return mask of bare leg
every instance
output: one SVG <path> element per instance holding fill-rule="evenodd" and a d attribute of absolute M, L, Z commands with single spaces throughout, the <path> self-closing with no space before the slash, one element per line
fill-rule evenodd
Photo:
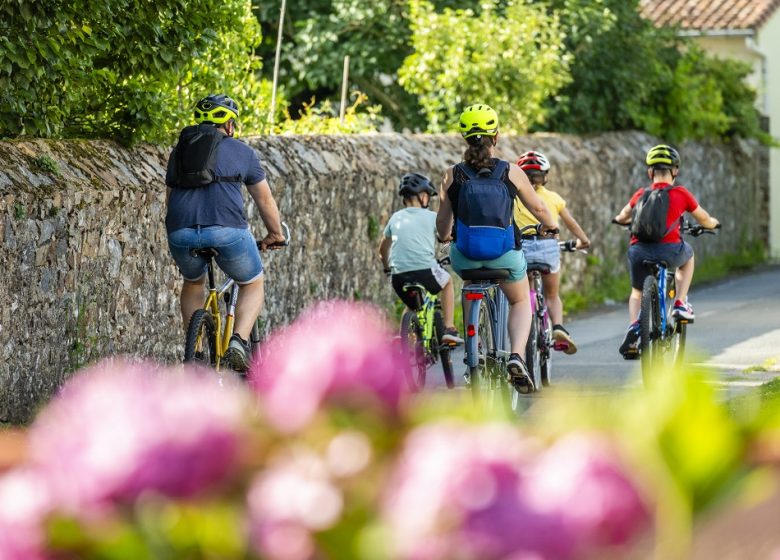
<path fill-rule="evenodd" d="M 560 273 L 552 273 L 542 276 L 542 280 L 547 308 L 554 325 L 562 325 L 563 321 L 563 311 L 562 302 L 559 293 Z"/>
<path fill-rule="evenodd" d="M 236 306 L 234 332 L 240 335 L 242 339 L 248 340 L 254 324 L 262 309 L 264 298 L 264 286 L 263 277 L 260 278 L 249 284 L 241 284 Z"/>
<path fill-rule="evenodd" d="M 529 294 L 528 278 L 524 277 L 517 282 L 507 283 L 505 282 L 501 283 L 501 288 L 508 300 L 510 307 L 508 321 L 508 325 L 511 347 L 511 352 L 519 354 L 523 356 L 530 331 L 532 318 Z"/>
<path fill-rule="evenodd" d="M 180 307 L 183 323 L 183 327 L 185 331 L 188 329 L 191 318 L 195 311 L 203 306 L 204 300 L 204 293 L 205 277 L 199 281 L 193 282 L 184 279 L 180 299 Z"/>
<path fill-rule="evenodd" d="M 642 291 L 632 287 L 631 293 L 629 297 L 628 305 L 630 320 L 631 323 L 635 322 L 638 318 L 641 306 Z"/>
<path fill-rule="evenodd" d="M 440 293 L 442 308 L 443 319 L 445 328 L 454 328 L 454 289 L 452 280 L 450 280 Z"/>
<path fill-rule="evenodd" d="M 675 274 L 676 288 L 677 293 L 676 298 L 685 301 L 691 284 L 694 272 L 694 257 L 692 256 L 689 260 L 676 270 Z"/>

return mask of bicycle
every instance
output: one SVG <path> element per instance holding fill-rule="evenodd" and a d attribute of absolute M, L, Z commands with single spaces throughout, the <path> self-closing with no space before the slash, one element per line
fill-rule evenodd
<path fill-rule="evenodd" d="M 641 363 L 643 382 L 647 387 L 652 381 L 652 372 L 664 366 L 667 353 L 671 355 L 671 364 L 678 366 L 683 363 L 686 343 L 688 320 L 682 319 L 677 320 L 673 315 L 673 308 L 676 291 L 675 286 L 675 270 L 669 267 L 666 261 L 649 259 L 642 262 L 652 272 L 644 280 L 642 292 L 639 317 L 640 329 L 640 339 L 638 353 Z M 680 233 L 697 237 L 704 234 L 715 235 L 720 226 L 714 229 L 707 229 L 700 225 L 691 225 L 682 219 Z M 628 228 L 631 224 L 621 224 L 612 221 Z"/>
<path fill-rule="evenodd" d="M 235 309 L 240 287 L 232 278 L 227 278 L 221 286 L 217 287 L 215 282 L 214 259 L 219 253 L 215 248 L 192 249 L 191 254 L 205 258 L 207 262 L 208 294 L 202 308 L 196 310 L 189 322 L 185 342 L 184 362 L 204 365 L 220 371 L 223 357 L 228 347 L 230 339 L 233 333 Z M 253 356 L 261 341 L 260 332 L 260 319 L 257 318 L 251 332 L 249 340 Z M 285 241 L 272 244 L 276 247 L 287 247 L 290 241 L 290 233 L 287 225 L 282 223 Z M 224 301 L 224 320 L 220 305 L 220 298 Z M 256 243 L 260 250 L 260 241 Z"/>
<path fill-rule="evenodd" d="M 454 386 L 453 370 L 450 352 L 452 346 L 441 341 L 445 328 L 438 294 L 431 294 L 425 287 L 418 283 L 406 283 L 401 288 L 415 305 L 410 309 L 406 309 L 401 317 L 400 336 L 402 348 L 409 360 L 405 372 L 410 389 L 415 392 L 422 390 L 426 382 L 427 370 L 438 362 L 441 362 L 446 385 L 451 390 Z M 448 256 L 438 261 L 441 266 L 450 264 Z"/>
<path fill-rule="evenodd" d="M 480 404 L 483 400 L 488 408 L 501 407 L 516 413 L 520 406 L 520 393 L 511 385 L 507 365 L 511 352 L 509 345 L 508 323 L 509 303 L 500 288 L 500 282 L 508 278 L 511 273 L 508 269 L 464 269 L 460 275 L 464 282 L 462 297 L 466 335 L 465 346 L 465 361 L 468 368 L 469 382 L 474 400 Z M 541 225 L 529 226 L 541 234 Z"/>
<path fill-rule="evenodd" d="M 549 386 L 552 375 L 552 351 L 555 347 L 552 332 L 553 327 L 544 296 L 542 276 L 550 273 L 550 266 L 542 263 L 528 263 L 528 271 L 532 312 L 531 329 L 526 347 L 525 359 L 527 367 L 535 386 L 539 388 L 539 380 L 544 387 Z M 559 249 L 564 252 L 576 252 L 576 240 L 558 242 Z"/>

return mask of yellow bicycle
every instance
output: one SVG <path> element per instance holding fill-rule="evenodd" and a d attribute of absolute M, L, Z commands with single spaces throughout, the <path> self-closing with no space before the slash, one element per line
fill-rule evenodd
<path fill-rule="evenodd" d="M 184 362 L 200 364 L 220 370 L 223 358 L 233 333 L 235 309 L 240 287 L 232 278 L 227 278 L 220 287 L 215 286 L 214 259 L 219 253 L 215 248 L 192 249 L 191 255 L 203 257 L 207 260 L 208 293 L 203 307 L 194 313 L 189 323 L 185 343 Z M 260 342 L 260 318 L 255 321 L 250 337 L 250 343 L 253 355 Z M 282 223 L 285 241 L 273 245 L 280 247 L 289 246 L 290 234 L 287 224 Z"/>

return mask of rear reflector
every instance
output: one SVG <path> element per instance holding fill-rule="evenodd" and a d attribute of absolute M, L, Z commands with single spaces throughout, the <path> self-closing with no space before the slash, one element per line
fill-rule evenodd
<path fill-rule="evenodd" d="M 467 330 L 467 335 L 468 337 L 472 337 L 475 336 L 476 330 L 474 325 L 468 325 Z"/>
<path fill-rule="evenodd" d="M 479 292 L 467 292 L 464 297 L 468 300 L 479 300 L 483 299 L 484 295 L 483 293 Z"/>

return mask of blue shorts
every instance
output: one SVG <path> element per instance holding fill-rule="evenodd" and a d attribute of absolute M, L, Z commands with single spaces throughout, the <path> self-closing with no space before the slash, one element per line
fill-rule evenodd
<path fill-rule="evenodd" d="M 491 260 L 483 261 L 477 261 L 466 258 L 453 243 L 450 248 L 450 257 L 453 270 L 460 275 L 465 270 L 481 268 L 502 269 L 510 269 L 510 277 L 504 282 L 511 283 L 521 280 L 526 277 L 526 261 L 522 250 L 511 250 L 500 257 Z"/>
<path fill-rule="evenodd" d="M 662 260 L 666 261 L 668 268 L 673 270 L 681 266 L 693 257 L 693 248 L 685 241 L 678 243 L 636 243 L 630 246 L 627 255 L 628 259 L 631 283 L 632 287 L 642 291 L 645 278 L 652 273 L 647 267 L 642 264 L 644 260 Z"/>
<path fill-rule="evenodd" d="M 528 264 L 540 264 L 550 266 L 550 273 L 556 273 L 560 271 L 561 262 L 560 251 L 557 239 L 524 239 L 522 245 L 522 250 Z"/>
<path fill-rule="evenodd" d="M 239 284 L 251 283 L 263 275 L 263 267 L 256 241 L 248 229 L 217 226 L 197 226 L 190 228 L 184 228 L 168 233 L 169 250 L 178 268 L 185 280 L 196 282 L 204 278 L 207 271 L 207 260 L 201 257 L 195 257 L 190 254 L 191 249 L 214 248 L 219 252 L 215 259 L 219 268 Z"/>

